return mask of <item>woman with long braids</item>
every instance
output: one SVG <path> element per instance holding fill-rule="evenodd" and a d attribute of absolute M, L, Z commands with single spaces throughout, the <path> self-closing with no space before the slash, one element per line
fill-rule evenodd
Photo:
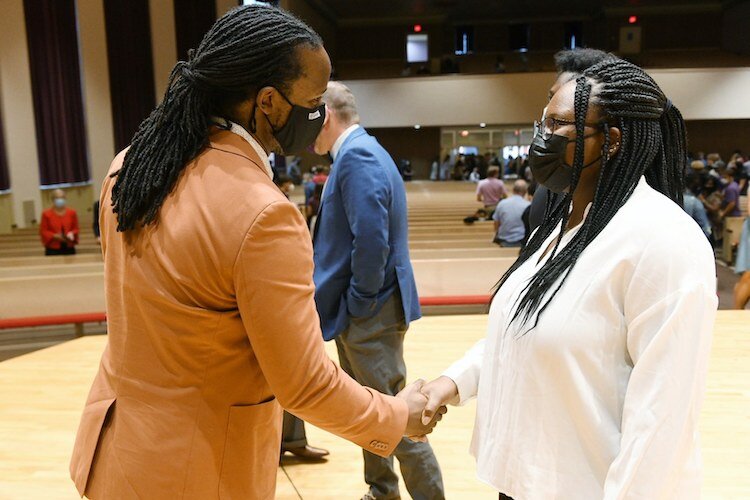
<path fill-rule="evenodd" d="M 537 127 L 529 155 L 535 178 L 557 195 L 548 204 L 548 214 L 512 267 L 501 277 L 490 307 L 487 337 L 437 379 L 422 388 L 429 399 L 426 418 L 442 403 L 461 404 L 476 396 L 478 400 L 472 449 L 481 479 L 501 492 L 500 497 L 521 500 L 582 499 L 689 499 L 701 496 L 701 466 L 697 426 L 703 393 L 717 301 L 713 253 L 701 230 L 681 208 L 686 144 L 684 122 L 678 110 L 643 70 L 621 59 L 611 59 L 595 65 L 556 92 Z"/>
<path fill-rule="evenodd" d="M 420 423 L 426 399 L 413 384 L 395 398 L 361 387 L 326 356 L 314 301 L 312 247 L 303 217 L 273 183 L 268 157 L 270 150 L 294 154 L 314 142 L 326 113 L 321 101 L 332 68 L 319 36 L 299 20 L 281 10 L 265 6 L 245 6 L 230 11 L 215 23 L 188 61 L 175 65 L 163 102 L 142 123 L 129 148 L 116 157 L 102 191 L 100 224 L 108 321 L 108 343 L 81 419 L 71 463 L 71 475 L 80 494 L 93 498 L 210 499 L 214 498 L 265 499 L 273 498 L 281 441 L 282 406 L 300 417 L 382 456 L 389 456 L 405 435 L 424 435 L 435 425 Z"/>

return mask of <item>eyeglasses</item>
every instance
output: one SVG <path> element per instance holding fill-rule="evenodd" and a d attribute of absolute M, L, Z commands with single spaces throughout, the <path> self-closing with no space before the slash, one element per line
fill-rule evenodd
<path fill-rule="evenodd" d="M 547 117 L 539 121 L 534 121 L 534 135 L 540 134 L 544 140 L 549 140 L 558 128 L 568 125 L 575 125 L 575 122 L 560 119 L 552 117 Z M 589 123 L 583 123 L 587 127 L 602 129 L 603 123 L 597 123 L 593 124 Z M 589 138 L 590 136 L 584 136 Z"/>

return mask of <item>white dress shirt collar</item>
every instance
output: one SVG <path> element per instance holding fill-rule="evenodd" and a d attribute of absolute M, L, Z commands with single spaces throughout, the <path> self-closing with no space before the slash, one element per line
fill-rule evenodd
<path fill-rule="evenodd" d="M 261 161 L 266 172 L 270 179 L 274 178 L 268 155 L 260 144 L 245 128 L 238 124 L 226 119 L 217 117 L 212 117 L 212 121 L 231 132 L 242 137 L 245 141 L 249 143 L 261 160 Z"/>
<path fill-rule="evenodd" d="M 332 158 L 335 161 L 337 154 L 344 142 L 352 132 L 358 128 L 360 124 L 353 124 L 346 129 L 336 140 L 332 146 L 330 152 Z"/>

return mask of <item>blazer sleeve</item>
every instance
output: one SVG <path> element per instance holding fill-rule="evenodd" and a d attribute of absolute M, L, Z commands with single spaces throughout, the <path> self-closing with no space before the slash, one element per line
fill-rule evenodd
<path fill-rule="evenodd" d="M 319 319 L 314 301 L 312 243 L 304 221 L 298 210 L 290 202 L 278 201 L 269 205 L 259 214 L 246 235 L 236 260 L 233 271 L 238 308 L 254 352 L 265 377 L 281 405 L 295 415 L 319 427 L 355 443 L 368 451 L 383 456 L 390 455 L 403 437 L 408 417 L 408 406 L 401 400 L 359 385 L 329 358 L 324 349 Z"/>
<path fill-rule="evenodd" d="M 390 251 L 389 240 L 389 221 L 390 191 L 387 178 L 379 161 L 372 153 L 364 149 L 353 149 L 343 153 L 339 174 L 339 182 L 344 211 L 353 237 L 351 259 L 351 277 L 346 296 L 347 309 L 353 317 L 368 317 L 372 315 L 377 305 L 377 296 L 385 281 L 385 268 Z"/>

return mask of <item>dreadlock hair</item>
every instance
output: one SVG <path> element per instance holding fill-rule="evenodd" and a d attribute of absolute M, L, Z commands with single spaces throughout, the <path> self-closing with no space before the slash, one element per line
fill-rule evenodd
<path fill-rule="evenodd" d="M 117 177 L 112 192 L 113 211 L 118 215 L 118 231 L 125 231 L 148 225 L 156 220 L 160 207 L 173 188 L 181 172 L 207 146 L 211 115 L 225 116 L 231 107 L 255 95 L 259 89 L 268 85 L 287 92 L 290 84 L 300 76 L 302 70 L 296 51 L 302 44 L 312 48 L 322 47 L 322 40 L 310 27 L 286 11 L 264 5 L 253 5 L 234 8 L 217 20 L 204 37 L 197 49 L 188 51 L 188 61 L 179 61 L 172 70 L 163 100 L 140 125 L 125 156 L 122 168 L 111 175 Z"/>
<path fill-rule="evenodd" d="M 522 250 L 517 260 L 501 278 L 495 289 L 495 294 L 513 273 L 537 251 L 556 228 L 560 226 L 560 232 L 549 259 L 527 284 L 517 302 L 512 320 L 519 319 L 524 326 L 534 317 L 533 323 L 523 334 L 527 333 L 537 325 L 541 315 L 563 285 L 582 252 L 593 241 L 630 197 L 639 181 L 644 175 L 649 185 L 681 206 L 687 153 L 685 125 L 679 110 L 667 99 L 654 80 L 638 67 L 621 59 L 613 58 L 594 65 L 576 79 L 575 102 L 575 123 L 576 133 L 572 180 L 568 193 L 548 199 L 544 222 Z M 604 139 L 601 153 L 602 163 L 591 207 L 579 230 L 564 248 L 559 249 L 568 221 L 572 195 L 579 181 L 584 161 L 584 123 L 590 102 L 600 107 L 605 117 L 603 124 Z M 620 146 L 617 155 L 610 157 L 610 123 L 621 130 Z"/>

